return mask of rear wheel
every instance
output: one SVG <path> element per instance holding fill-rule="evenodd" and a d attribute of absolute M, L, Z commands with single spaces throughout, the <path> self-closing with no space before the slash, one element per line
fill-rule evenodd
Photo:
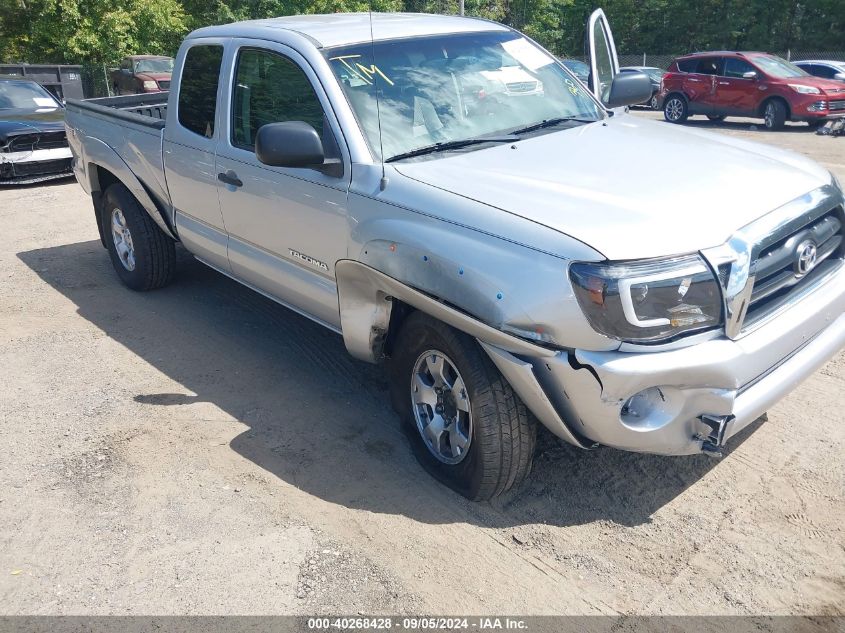
<path fill-rule="evenodd" d="M 666 100 L 663 107 L 664 117 L 669 123 L 681 123 L 687 120 L 688 116 L 688 109 L 686 100 L 679 95 L 670 95 Z"/>
<path fill-rule="evenodd" d="M 101 212 L 106 244 L 114 267 L 122 282 L 132 290 L 149 290 L 163 286 L 171 281 L 175 264 L 175 245 L 172 239 L 165 235 L 125 186 L 121 184 L 112 184 L 103 195 Z"/>
<path fill-rule="evenodd" d="M 778 130 L 783 128 L 785 124 L 787 112 L 786 107 L 780 100 L 774 99 L 766 103 L 763 111 L 765 127 L 770 130 Z"/>
<path fill-rule="evenodd" d="M 394 345 L 395 352 L 388 365 L 393 405 L 401 416 L 416 457 L 423 467 L 438 480 L 471 500 L 488 500 L 519 484 L 530 472 L 536 440 L 536 422 L 499 372 L 474 339 L 418 311 L 407 318 Z"/>
<path fill-rule="evenodd" d="M 657 110 L 659 109 L 658 102 L 658 98 L 657 94 L 656 94 L 651 97 L 651 98 L 648 103 L 649 107 L 653 110 Z"/>

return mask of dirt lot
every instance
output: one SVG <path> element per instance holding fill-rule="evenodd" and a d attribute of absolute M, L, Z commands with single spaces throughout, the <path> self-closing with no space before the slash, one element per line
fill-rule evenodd
<path fill-rule="evenodd" d="M 543 437 L 533 473 L 524 489 L 491 505 L 469 503 L 435 483 L 416 465 L 388 403 L 382 370 L 349 359 L 340 338 L 185 257 L 175 284 L 161 291 L 140 295 L 121 287 L 97 238 L 90 202 L 74 181 L 45 186 L 0 190 L 0 422 L 0 607 L 5 614 L 491 613 L 561 614 L 845 614 L 845 354 L 841 354 L 733 442 L 726 458 L 662 458 L 601 449 L 586 454 Z M 783 146 L 811 155 L 845 178 L 845 140 L 816 137 L 803 124 L 779 133 L 750 130 L 748 122 L 711 123 L 693 120 L 690 124 Z M 644 160 L 654 160 L 656 187 L 664 157 L 650 157 L 643 147 Z"/>

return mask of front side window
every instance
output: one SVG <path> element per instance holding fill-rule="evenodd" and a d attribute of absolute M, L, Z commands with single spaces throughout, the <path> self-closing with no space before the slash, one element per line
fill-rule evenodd
<path fill-rule="evenodd" d="M 833 79 L 837 71 L 832 67 L 820 65 L 806 65 L 801 67 L 802 69 L 815 76 Z"/>
<path fill-rule="evenodd" d="M 218 86 L 223 55 L 223 47 L 219 45 L 196 45 L 188 50 L 183 67 L 180 84 L 178 106 L 178 120 L 181 125 L 192 132 L 207 138 L 213 138 Z"/>
<path fill-rule="evenodd" d="M 291 121 L 303 121 L 313 126 L 324 140 L 324 113 L 319 100 L 309 79 L 298 65 L 288 58 L 273 52 L 255 49 L 244 49 L 239 53 L 232 102 L 233 117 L 232 124 L 232 145 L 253 151 L 258 128 L 269 123 Z"/>
<path fill-rule="evenodd" d="M 785 78 L 806 77 L 810 75 L 802 69 L 783 59 L 772 55 L 754 55 L 749 58 L 764 72 L 770 76 L 780 78 Z"/>
<path fill-rule="evenodd" d="M 724 77 L 743 78 L 744 74 L 748 72 L 756 72 L 753 66 L 744 60 L 736 58 L 727 58 L 725 62 L 724 73 Z"/>
<path fill-rule="evenodd" d="M 606 115 L 583 85 L 566 72 L 554 58 L 516 33 L 492 31 L 371 42 L 329 49 L 324 53 L 356 116 L 373 154 L 379 156 L 382 143 L 384 160 L 437 143 L 447 143 L 506 133 L 549 120 L 566 117 L 587 121 L 599 120 Z"/>

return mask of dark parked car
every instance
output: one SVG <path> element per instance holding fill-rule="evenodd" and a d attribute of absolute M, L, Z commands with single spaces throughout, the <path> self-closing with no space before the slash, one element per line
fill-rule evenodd
<path fill-rule="evenodd" d="M 41 181 L 71 176 L 71 153 L 67 142 L 64 125 L 64 106 L 50 93 L 35 81 L 15 76 L 0 76 L 0 184 L 28 184 Z"/>
<path fill-rule="evenodd" d="M 652 95 L 648 102 L 642 105 L 647 105 L 653 109 L 659 109 L 658 99 L 661 88 L 663 77 L 667 71 L 656 67 L 638 66 L 621 67 L 619 72 L 626 72 L 631 73 L 638 72 L 646 74 L 650 80 L 652 85 Z"/>
<path fill-rule="evenodd" d="M 721 120 L 728 116 L 763 117 L 766 129 L 781 129 L 786 121 L 806 121 L 812 125 L 821 123 L 833 116 L 845 114 L 845 85 L 841 82 L 812 76 L 797 66 L 775 55 L 758 52 L 706 52 L 681 57 L 673 62 L 663 80 L 663 88 L 659 97 L 666 120 L 675 123 L 684 122 L 689 115 L 702 114 L 713 120 Z"/>
<path fill-rule="evenodd" d="M 583 83 L 587 86 L 590 72 L 589 66 L 585 62 L 573 59 L 560 59 L 561 63 L 574 74 Z"/>
<path fill-rule="evenodd" d="M 173 58 L 164 56 L 142 55 L 135 55 L 124 58 L 119 68 L 112 72 L 111 77 L 113 91 L 117 94 L 132 94 L 160 92 L 169 90 L 173 66 Z"/>
<path fill-rule="evenodd" d="M 813 76 L 845 82 L 845 62 L 830 60 L 807 60 L 803 61 L 795 62 L 795 65 Z"/>

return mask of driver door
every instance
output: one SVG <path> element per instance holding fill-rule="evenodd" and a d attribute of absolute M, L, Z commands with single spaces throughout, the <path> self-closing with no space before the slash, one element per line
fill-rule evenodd
<path fill-rule="evenodd" d="M 589 58 L 590 71 L 589 88 L 598 99 L 604 104 L 608 103 L 612 81 L 619 72 L 619 64 L 613 36 L 607 19 L 602 9 L 598 9 L 591 14 L 588 21 L 586 39 L 586 46 Z"/>

